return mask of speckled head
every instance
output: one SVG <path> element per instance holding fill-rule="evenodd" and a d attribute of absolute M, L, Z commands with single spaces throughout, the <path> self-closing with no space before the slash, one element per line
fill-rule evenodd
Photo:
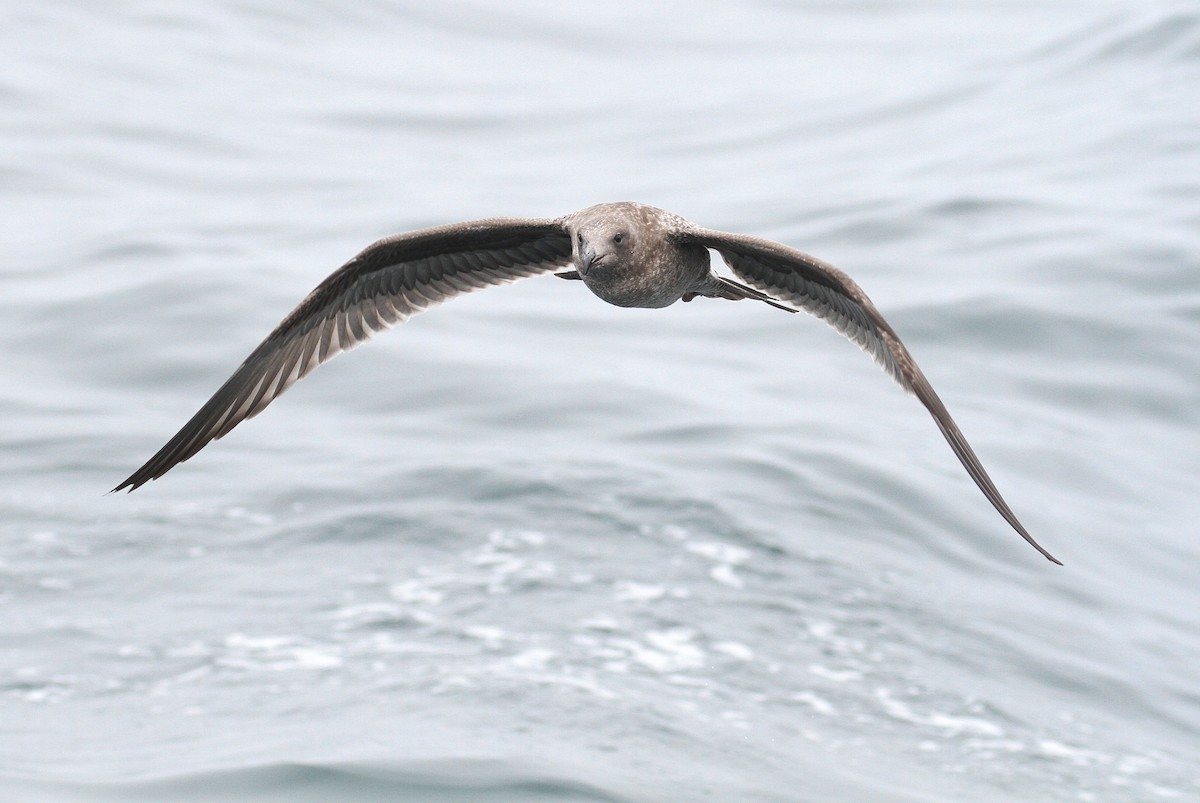
<path fill-rule="evenodd" d="M 568 220 L 568 230 L 571 234 L 573 243 L 573 259 L 580 275 L 586 279 L 590 276 L 599 277 L 617 272 L 624 266 L 636 261 L 635 256 L 642 239 L 645 217 L 641 205 L 629 202 L 596 205 L 571 215 Z"/>
<path fill-rule="evenodd" d="M 566 217 L 564 223 L 572 239 L 574 264 L 581 278 L 596 295 L 613 304 L 629 307 L 662 307 L 674 302 L 694 282 L 697 273 L 707 273 L 707 261 L 701 270 L 694 266 L 672 236 L 686 221 L 661 209 L 633 202 L 616 202 L 589 207 Z"/>

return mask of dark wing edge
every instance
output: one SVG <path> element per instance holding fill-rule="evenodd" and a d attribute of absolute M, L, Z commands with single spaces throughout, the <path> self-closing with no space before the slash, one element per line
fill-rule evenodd
<path fill-rule="evenodd" d="M 700 245 L 716 250 L 737 276 L 759 290 L 817 316 L 862 348 L 903 388 L 917 397 L 927 409 L 966 471 L 991 504 L 1020 536 L 1051 562 L 1063 565 L 1029 534 L 1005 501 L 961 431 L 901 340 L 860 287 L 842 271 L 810 255 L 766 239 L 698 228 L 683 229 L 677 236 L 681 241 Z"/>
<path fill-rule="evenodd" d="M 331 358 L 404 321 L 415 314 L 459 295 L 552 271 L 570 263 L 571 241 L 560 220 L 497 218 L 426 229 L 376 241 L 324 280 L 272 331 L 199 411 L 153 457 L 112 491 L 133 490 L 193 456 L 210 441 L 221 438 L 242 421 L 255 416 L 300 379 Z"/>

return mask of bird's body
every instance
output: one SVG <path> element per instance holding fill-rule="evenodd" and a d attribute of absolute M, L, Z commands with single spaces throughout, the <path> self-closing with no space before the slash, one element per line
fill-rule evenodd
<path fill-rule="evenodd" d="M 621 307 L 661 308 L 699 296 L 734 300 L 754 299 L 793 313 L 801 309 L 817 315 L 869 353 L 898 383 L 926 406 L 960 461 L 991 503 L 1021 536 L 1052 562 L 1059 562 L 1034 541 L 1008 507 L 950 415 L 900 340 L 858 285 L 836 268 L 787 246 L 760 238 L 703 229 L 672 213 L 643 204 L 620 202 L 593 206 L 557 219 L 490 219 L 427 229 L 382 240 L 368 247 L 316 287 L 250 355 L 222 387 L 163 448 L 114 490 L 133 489 L 163 474 L 262 409 L 302 377 L 333 356 L 435 304 L 466 292 L 554 271 L 562 278 L 581 280 L 598 298 Z M 716 250 L 745 285 L 713 273 L 709 250 Z"/>
<path fill-rule="evenodd" d="M 668 213 L 638 204 L 620 203 L 590 207 L 565 218 L 565 228 L 574 245 L 573 259 L 577 273 L 590 290 L 604 301 L 621 307 L 663 308 L 691 293 L 709 285 L 712 273 L 708 250 L 702 246 L 672 242 L 672 232 L 679 230 Z"/>

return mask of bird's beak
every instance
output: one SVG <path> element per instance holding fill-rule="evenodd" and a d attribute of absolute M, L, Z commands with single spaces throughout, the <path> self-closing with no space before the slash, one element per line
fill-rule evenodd
<path fill-rule="evenodd" d="M 581 274 L 586 275 L 596 261 L 596 254 L 594 248 L 588 246 L 583 252 L 581 256 L 580 270 L 579 271 Z"/>

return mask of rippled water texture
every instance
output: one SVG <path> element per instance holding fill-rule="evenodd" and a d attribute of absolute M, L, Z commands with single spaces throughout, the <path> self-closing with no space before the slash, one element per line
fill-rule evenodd
<path fill-rule="evenodd" d="M 1200 596 L 1196 580 L 1200 398 L 1200 14 L 1193 3 L 896 3 L 601 4 L 519 3 L 12 3 L 0 13 L 0 455 L 0 798 L 16 800 L 1179 800 L 1200 798 Z M 620 198 L 656 204 L 710 227 L 768 236 L 818 254 L 856 277 L 903 336 L 1025 525 L 1067 565 L 1055 568 L 1020 541 L 970 483 L 924 410 L 822 323 L 755 304 L 701 301 L 656 312 L 607 307 L 578 284 L 543 278 L 457 300 L 324 367 L 258 418 L 134 495 L 104 495 L 167 440 L 306 291 L 365 244 L 397 231 L 496 214 L 550 216 Z"/>

